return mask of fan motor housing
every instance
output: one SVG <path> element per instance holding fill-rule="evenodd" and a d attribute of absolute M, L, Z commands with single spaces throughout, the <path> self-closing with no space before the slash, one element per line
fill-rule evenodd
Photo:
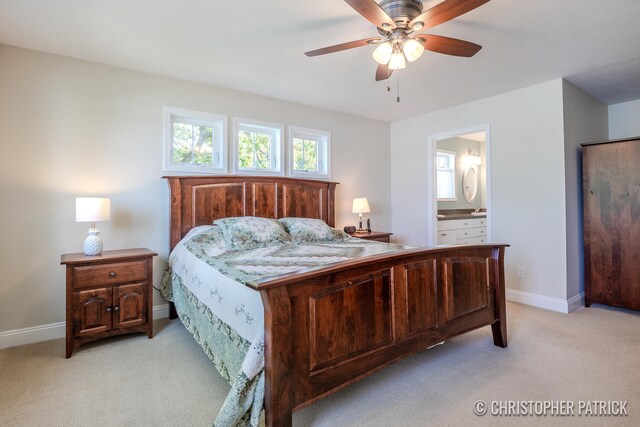
<path fill-rule="evenodd" d="M 402 25 L 406 26 L 409 22 L 422 13 L 423 9 L 423 5 L 421 1 L 417 0 L 383 0 L 379 5 L 394 21 L 398 25 Z"/>

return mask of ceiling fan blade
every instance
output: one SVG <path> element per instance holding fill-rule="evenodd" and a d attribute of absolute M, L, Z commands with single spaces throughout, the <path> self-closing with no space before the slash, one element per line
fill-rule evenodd
<path fill-rule="evenodd" d="M 424 34 L 415 35 L 415 38 L 420 38 L 425 40 L 423 44 L 426 50 L 449 55 L 464 57 L 472 57 L 483 47 L 474 43 L 458 39 L 441 36 Z"/>
<path fill-rule="evenodd" d="M 331 46 L 306 52 L 305 51 L 305 55 L 310 57 L 332 53 L 345 50 L 363 46 L 367 45 L 371 41 L 377 41 L 382 39 L 376 37 L 374 38 L 370 38 L 358 40 Z"/>
<path fill-rule="evenodd" d="M 385 24 L 389 25 L 391 29 L 397 28 L 393 19 L 373 0 L 345 0 L 350 6 L 366 19 L 381 29 L 384 23 Z"/>
<path fill-rule="evenodd" d="M 421 29 L 428 29 L 448 21 L 464 14 L 486 3 L 491 0 L 446 0 L 424 12 L 415 18 L 409 23 L 408 27 L 411 28 L 413 24 L 420 21 L 424 23 L 424 27 Z"/>
<path fill-rule="evenodd" d="M 389 70 L 388 68 L 388 64 L 378 64 L 377 70 L 376 71 L 375 80 L 377 81 L 386 80 L 390 77 L 394 70 Z"/>

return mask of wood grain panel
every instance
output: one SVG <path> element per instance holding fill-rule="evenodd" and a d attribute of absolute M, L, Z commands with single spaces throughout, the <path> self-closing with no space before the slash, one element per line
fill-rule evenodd
<path fill-rule="evenodd" d="M 273 182 L 267 183 L 257 182 L 252 184 L 252 197 L 250 211 L 250 215 L 260 217 L 277 219 L 278 201 L 278 184 Z"/>
<path fill-rule="evenodd" d="M 135 281 L 142 281 L 147 279 L 147 266 L 146 261 L 135 261 L 102 265 L 90 265 L 73 267 L 73 273 L 75 277 L 75 284 L 76 288 L 90 287 Z"/>
<path fill-rule="evenodd" d="M 106 310 L 111 307 L 112 300 L 111 297 L 111 289 L 107 288 L 101 288 L 97 289 L 76 291 L 73 295 L 74 325 L 74 336 L 80 336 L 108 331 L 112 328 L 112 318 L 111 313 Z"/>
<path fill-rule="evenodd" d="M 489 260 L 486 258 L 472 257 L 454 257 L 443 259 L 443 269 L 446 315 L 446 320 L 448 321 L 488 307 L 489 295 Z"/>
<path fill-rule="evenodd" d="M 435 258 L 423 262 L 411 264 L 404 266 L 406 273 L 408 329 L 409 333 L 415 333 L 431 328 L 438 327 L 436 262 Z"/>
<path fill-rule="evenodd" d="M 335 182 L 278 177 L 257 176 L 253 177 L 241 176 L 165 176 L 171 190 L 170 239 L 170 250 L 195 226 L 209 224 L 220 218 L 248 215 L 271 218 L 281 218 L 287 216 L 318 218 L 322 219 L 331 227 L 335 226 Z"/>
<path fill-rule="evenodd" d="M 314 186 L 293 184 L 285 184 L 283 187 L 283 208 L 282 217 L 298 217 L 323 219 L 327 216 L 323 214 L 325 201 L 324 199 L 325 195 L 323 189 Z"/>
<path fill-rule="evenodd" d="M 201 225 L 211 224 L 216 219 L 220 218 L 242 216 L 246 215 L 246 203 L 245 198 L 246 186 L 242 183 L 229 183 L 225 184 L 194 185 L 192 188 L 192 203 L 193 208 L 191 228 Z"/>
<path fill-rule="evenodd" d="M 592 302 L 633 309 L 640 311 L 640 247 L 637 243 L 640 239 L 640 140 L 636 139 L 584 146 L 583 151 L 583 174 L 585 269 L 585 303 L 588 307 Z"/>
<path fill-rule="evenodd" d="M 336 284 L 310 297 L 310 319 L 311 331 L 310 362 L 311 370 L 318 370 L 392 342 L 391 282 L 389 269 L 381 272 L 346 282 Z"/>
<path fill-rule="evenodd" d="M 146 289 L 146 284 L 131 284 L 118 286 L 113 288 L 113 293 L 115 317 L 115 323 L 114 327 L 121 328 L 136 326 L 145 324 L 147 320 L 146 311 L 147 304 L 145 291 Z"/>

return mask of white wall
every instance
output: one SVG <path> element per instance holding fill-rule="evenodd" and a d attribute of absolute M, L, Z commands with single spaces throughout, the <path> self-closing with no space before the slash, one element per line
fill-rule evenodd
<path fill-rule="evenodd" d="M 582 182 L 581 149 L 580 144 L 602 140 L 606 140 L 608 136 L 608 115 L 607 106 L 579 89 L 567 81 L 563 81 L 564 134 L 565 146 L 565 181 L 566 193 L 565 204 L 566 208 L 567 240 L 566 256 L 567 260 L 567 300 L 575 300 L 575 304 L 580 305 L 582 301 L 581 294 L 584 290 L 583 229 L 582 200 Z"/>
<path fill-rule="evenodd" d="M 0 235 L 2 239 L 0 262 L 0 332 L 65 321 L 65 285 L 64 268 L 58 264 L 62 253 L 81 251 L 88 224 L 74 223 L 74 201 L 76 196 L 97 195 L 111 198 L 112 221 L 100 224 L 106 249 L 145 246 L 161 254 L 155 261 L 155 283 L 158 284 L 169 246 L 169 189 L 162 179 L 162 110 L 165 105 L 215 113 L 332 131 L 332 179 L 340 182 L 337 191 L 337 226 L 355 224 L 355 217 L 350 211 L 352 197 L 368 197 L 375 229 L 390 230 L 390 203 L 389 124 L 311 107 L 223 89 L 145 74 L 23 49 L 0 45 L 0 155 L 4 162 L 0 170 Z M 156 294 L 156 304 L 162 303 Z"/>
<path fill-rule="evenodd" d="M 630 138 L 640 136 L 640 100 L 636 100 L 608 106 L 609 122 L 609 139 L 613 139 Z"/>
<path fill-rule="evenodd" d="M 492 241 L 511 244 L 506 253 L 506 284 L 511 290 L 557 301 L 566 301 L 566 230 L 563 108 L 562 103 L 563 89 L 562 79 L 549 82 L 400 121 L 391 123 L 391 171 L 392 229 L 398 240 L 413 245 L 424 245 L 427 241 L 427 187 L 429 183 L 426 163 L 428 135 L 490 123 L 491 208 Z M 526 278 L 516 278 L 517 265 L 526 267 Z"/>

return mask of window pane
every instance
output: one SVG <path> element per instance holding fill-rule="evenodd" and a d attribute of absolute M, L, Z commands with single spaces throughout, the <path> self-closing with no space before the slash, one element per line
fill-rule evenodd
<path fill-rule="evenodd" d="M 173 163 L 186 164 L 190 164 L 192 160 L 192 142 L 193 126 L 183 123 L 175 122 L 173 128 L 173 136 L 172 157 Z"/>
<path fill-rule="evenodd" d="M 299 138 L 293 138 L 293 164 L 294 170 L 300 171 L 315 172 L 319 172 L 318 159 L 318 141 Z"/>
<path fill-rule="evenodd" d="M 208 126 L 201 126 L 175 121 L 173 128 L 173 137 L 172 158 L 173 164 L 211 165 L 213 162 L 213 148 L 214 132 L 212 127 Z"/>
<path fill-rule="evenodd" d="M 212 163 L 213 159 L 213 128 L 202 126 L 194 126 L 195 130 L 194 135 L 194 145 L 193 149 L 194 153 L 194 164 L 201 165 L 207 165 Z"/>
<path fill-rule="evenodd" d="M 437 199 L 456 199 L 455 182 L 455 154 L 446 152 L 437 152 L 436 156 L 437 182 Z"/>
<path fill-rule="evenodd" d="M 239 164 L 241 168 L 264 169 L 269 169 L 271 166 L 271 135 L 263 133 L 244 131 L 239 131 L 239 138 L 238 150 Z"/>

